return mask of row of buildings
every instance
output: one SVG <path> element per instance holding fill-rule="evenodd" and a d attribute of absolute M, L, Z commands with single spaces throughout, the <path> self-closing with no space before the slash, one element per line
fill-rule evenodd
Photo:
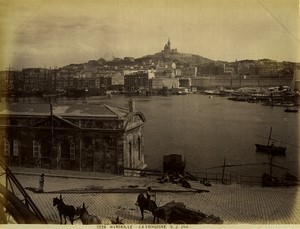
<path fill-rule="evenodd" d="M 132 85 L 133 77 L 137 82 L 140 79 L 144 81 L 142 87 L 149 85 L 148 80 L 155 79 L 174 79 L 195 77 L 195 68 L 186 68 L 187 74 L 183 78 L 181 70 L 177 69 L 175 77 L 175 71 L 170 71 L 163 67 L 164 71 L 149 69 L 146 70 L 142 69 L 126 69 L 121 71 L 108 69 L 94 72 L 90 71 L 79 71 L 72 69 L 50 69 L 36 68 L 24 69 L 21 71 L 17 71 L 9 70 L 0 72 L 0 78 L 1 82 L 0 89 L 2 93 L 16 93 L 20 95 L 25 94 L 33 94 L 42 93 L 49 90 L 67 91 L 71 93 L 73 91 L 89 91 L 89 94 L 97 94 L 102 93 L 108 90 L 114 90 L 123 91 L 133 87 L 135 88 L 140 87 L 140 84 Z"/>
<path fill-rule="evenodd" d="M 293 72 L 279 75 L 278 71 L 269 70 L 274 73 L 271 77 L 265 73 L 268 70 L 259 71 L 260 76 L 250 74 L 251 67 L 248 72 L 243 68 L 236 68 L 235 66 L 223 65 L 222 74 L 213 74 L 220 70 L 212 65 L 208 69 L 209 74 L 201 76 L 197 76 L 198 67 L 186 67 L 183 72 L 181 68 L 176 68 L 176 64 L 172 63 L 170 69 L 166 66 L 157 67 L 156 69 L 126 69 L 121 71 L 108 69 L 94 72 L 90 71 L 78 71 L 74 69 L 50 69 L 36 68 L 24 69 L 21 71 L 14 71 L 10 70 L 0 72 L 0 79 L 2 83 L 0 85 L 0 90 L 3 94 L 34 95 L 41 95 L 48 91 L 55 90 L 67 95 L 71 96 L 82 95 L 87 92 L 90 95 L 96 95 L 103 94 L 108 90 L 123 92 L 131 92 L 141 90 L 152 90 L 161 89 L 165 87 L 170 88 L 187 87 L 200 87 L 195 83 L 199 78 L 212 77 L 222 79 L 226 79 L 231 78 L 235 79 L 244 78 L 292 78 Z M 189 85 L 185 83 L 189 81 Z"/>

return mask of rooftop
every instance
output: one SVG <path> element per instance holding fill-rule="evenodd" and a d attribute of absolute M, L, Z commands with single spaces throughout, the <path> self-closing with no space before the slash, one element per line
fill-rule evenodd
<path fill-rule="evenodd" d="M 69 105 L 65 104 L 53 104 L 53 114 L 59 116 L 66 117 L 66 116 L 70 117 L 71 116 L 80 117 L 84 116 L 93 117 L 100 117 L 121 118 L 126 117 L 130 112 L 123 108 L 114 107 L 103 104 L 73 104 Z M 50 115 L 50 104 L 22 104 L 16 103 L 14 104 L 8 104 L 5 106 L 0 106 L 0 115 Z"/>

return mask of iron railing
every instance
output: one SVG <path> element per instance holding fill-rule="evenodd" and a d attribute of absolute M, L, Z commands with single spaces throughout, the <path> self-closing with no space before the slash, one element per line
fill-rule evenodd
<path fill-rule="evenodd" d="M 0 174 L 1 180 L 5 182 L 3 185 L 6 189 L 7 190 L 11 192 L 17 198 L 22 202 L 27 209 L 33 213 L 40 222 L 41 223 L 47 223 L 46 220 L 41 212 L 27 193 L 26 191 L 11 171 L 6 165 L 3 161 L 0 160 L 0 164 L 2 172 L 2 174 Z M 21 195 L 21 198 L 17 197 Z"/>

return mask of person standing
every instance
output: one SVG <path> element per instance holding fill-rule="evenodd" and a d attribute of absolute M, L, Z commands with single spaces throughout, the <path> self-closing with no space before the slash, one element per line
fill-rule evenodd
<path fill-rule="evenodd" d="M 39 192 L 43 192 L 44 184 L 44 174 L 42 173 L 40 177 L 39 184 L 39 191 L 38 189 Z"/>
<path fill-rule="evenodd" d="M 150 208 L 151 200 L 151 195 L 152 197 L 151 191 L 152 191 L 151 187 L 148 187 L 147 190 L 146 194 L 147 200 L 147 204 L 148 208 Z"/>

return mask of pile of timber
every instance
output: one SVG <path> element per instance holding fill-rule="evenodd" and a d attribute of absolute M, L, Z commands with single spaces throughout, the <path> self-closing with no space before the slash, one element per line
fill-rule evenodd
<path fill-rule="evenodd" d="M 195 211 L 187 208 L 185 204 L 181 202 L 175 202 L 173 201 L 168 203 L 163 206 L 158 208 L 155 210 L 154 215 L 160 218 L 165 220 L 166 223 L 170 223 L 189 224 L 221 224 L 224 222 L 220 218 L 213 215 L 211 215 L 207 216 L 207 215 L 199 211 Z"/>

